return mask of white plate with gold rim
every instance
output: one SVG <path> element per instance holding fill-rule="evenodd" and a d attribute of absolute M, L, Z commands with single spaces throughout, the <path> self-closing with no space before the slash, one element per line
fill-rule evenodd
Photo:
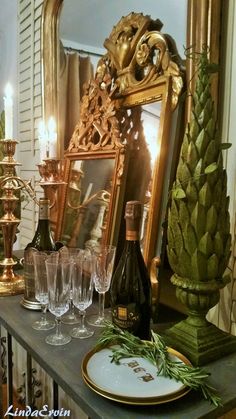
<path fill-rule="evenodd" d="M 157 374 L 157 368 L 146 359 L 139 357 L 122 358 L 118 365 L 111 361 L 112 351 L 109 347 L 96 351 L 95 349 L 89 352 L 85 357 L 82 363 L 82 374 L 85 382 L 91 389 L 104 397 L 123 403 L 143 405 L 152 404 L 159 404 L 168 402 L 174 400 L 183 396 L 191 390 L 185 386 L 180 382 Z M 168 347 L 169 354 L 174 361 L 181 362 L 188 365 L 192 364 L 180 353 Z"/>

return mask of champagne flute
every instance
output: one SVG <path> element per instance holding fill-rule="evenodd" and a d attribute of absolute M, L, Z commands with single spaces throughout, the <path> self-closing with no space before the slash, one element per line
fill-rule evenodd
<path fill-rule="evenodd" d="M 47 277 L 45 261 L 50 256 L 51 260 L 58 261 L 60 255 L 56 252 L 43 251 L 39 251 L 35 249 L 32 253 L 33 257 L 35 277 L 35 298 L 40 302 L 42 311 L 41 319 L 34 322 L 32 326 L 35 330 L 49 330 L 55 327 L 55 322 L 51 320 L 47 320 L 46 314 L 49 301 L 48 298 L 48 292 Z"/>
<path fill-rule="evenodd" d="M 69 308 L 68 312 L 61 317 L 61 319 L 62 323 L 72 325 L 80 323 L 80 316 L 75 313 L 75 305 L 73 304 L 72 295 L 72 282 L 71 284 L 70 299 Z M 64 246 L 60 251 L 60 257 L 69 259 L 70 259 L 72 263 L 78 256 L 81 251 L 81 249 L 77 248 L 71 248 Z"/>
<path fill-rule="evenodd" d="M 103 327 L 105 318 L 104 306 L 105 302 L 105 293 L 109 290 L 114 264 L 116 247 L 111 245 L 101 245 L 100 248 L 93 251 L 94 259 L 94 274 L 93 274 L 95 290 L 99 293 L 99 310 L 98 315 L 92 315 L 88 316 L 88 323 L 94 326 Z"/>
<path fill-rule="evenodd" d="M 90 329 L 85 325 L 85 321 L 86 309 L 92 304 L 93 288 L 94 288 L 93 281 L 93 255 L 85 251 L 81 251 L 77 259 L 74 259 L 73 263 L 72 274 L 72 289 L 73 303 L 79 310 L 81 314 L 81 325 L 72 329 L 71 336 L 75 338 L 87 338 L 93 335 L 94 331 Z"/>
<path fill-rule="evenodd" d="M 67 334 L 63 334 L 61 331 L 61 316 L 68 311 L 69 307 L 70 296 L 71 272 L 71 262 L 67 260 L 60 260 L 57 263 L 49 258 L 45 261 L 46 267 L 48 288 L 49 302 L 49 311 L 55 315 L 56 323 L 56 330 L 55 334 L 49 335 L 46 339 L 46 343 L 53 345 L 63 345 L 68 343 L 71 341 L 71 337 Z"/>

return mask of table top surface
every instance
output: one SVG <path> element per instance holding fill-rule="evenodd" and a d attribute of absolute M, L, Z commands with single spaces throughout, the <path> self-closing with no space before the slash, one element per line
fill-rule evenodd
<path fill-rule="evenodd" d="M 31 325 L 39 316 L 39 312 L 28 310 L 21 306 L 22 296 L 12 296 L 10 297 L 0 297 L 0 323 L 31 355 L 35 360 L 80 407 L 91 419 L 102 418 L 106 419 L 115 418 L 143 419 L 152 418 L 172 419 L 217 418 L 224 413 L 236 407 L 236 352 L 208 364 L 204 368 L 211 373 L 210 382 L 218 391 L 222 398 L 223 406 L 216 408 L 202 397 L 200 393 L 192 391 L 180 399 L 168 403 L 151 406 L 131 406 L 109 400 L 95 393 L 84 383 L 81 372 L 81 364 L 84 357 L 94 346 L 101 330 L 96 328 L 94 336 L 85 340 L 73 339 L 69 344 L 58 347 L 53 347 L 45 343 L 45 337 L 50 333 L 46 331 L 35 331 Z M 64 330 L 70 331 L 73 326 L 63 325 Z"/>

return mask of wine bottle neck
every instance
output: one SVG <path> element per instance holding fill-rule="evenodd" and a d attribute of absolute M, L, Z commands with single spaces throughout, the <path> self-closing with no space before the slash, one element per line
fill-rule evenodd
<path fill-rule="evenodd" d="M 45 198 L 40 198 L 39 201 L 39 220 L 49 220 L 50 216 L 49 210 L 50 212 L 49 206 L 50 202 L 49 199 Z"/>
<path fill-rule="evenodd" d="M 39 210 L 39 221 L 44 220 L 49 221 L 49 206 L 44 204 L 45 205 L 40 205 Z"/>
<path fill-rule="evenodd" d="M 129 241 L 139 241 L 139 237 L 140 225 L 141 220 L 140 217 L 134 218 L 130 217 L 126 217 L 126 240 Z"/>
<path fill-rule="evenodd" d="M 126 233 L 126 241 L 139 241 L 139 232 L 134 230 L 128 230 L 127 228 Z"/>

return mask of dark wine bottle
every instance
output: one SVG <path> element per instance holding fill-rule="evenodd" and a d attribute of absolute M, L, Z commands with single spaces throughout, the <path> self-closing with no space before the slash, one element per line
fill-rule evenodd
<path fill-rule="evenodd" d="M 31 242 L 27 245 L 26 249 L 30 248 L 28 247 L 33 247 L 38 250 L 43 251 L 43 250 L 52 251 L 56 250 L 56 246 L 54 242 L 50 228 L 49 211 L 49 205 L 50 201 L 48 199 L 44 198 L 40 198 L 39 201 L 39 218 L 37 228 L 34 236 Z"/>
<path fill-rule="evenodd" d="M 50 200 L 43 198 L 39 198 L 39 218 L 37 228 L 34 236 L 32 240 L 26 247 L 24 253 L 24 276 L 25 286 L 24 297 L 21 303 L 25 308 L 32 310 L 41 310 L 41 304 L 36 300 L 35 295 L 35 275 L 34 268 L 33 253 L 36 249 L 40 251 L 57 251 L 56 245 L 53 240 L 50 228 L 49 213 L 49 206 Z"/>
<path fill-rule="evenodd" d="M 125 215 L 126 223 L 126 240 L 124 249 L 112 278 L 110 290 L 112 315 L 112 319 L 113 323 L 121 328 L 126 330 L 142 339 L 150 339 L 151 299 L 151 285 L 150 280 L 144 260 L 140 249 L 139 234 L 141 218 L 141 203 L 138 201 L 130 201 L 126 203 Z"/>

